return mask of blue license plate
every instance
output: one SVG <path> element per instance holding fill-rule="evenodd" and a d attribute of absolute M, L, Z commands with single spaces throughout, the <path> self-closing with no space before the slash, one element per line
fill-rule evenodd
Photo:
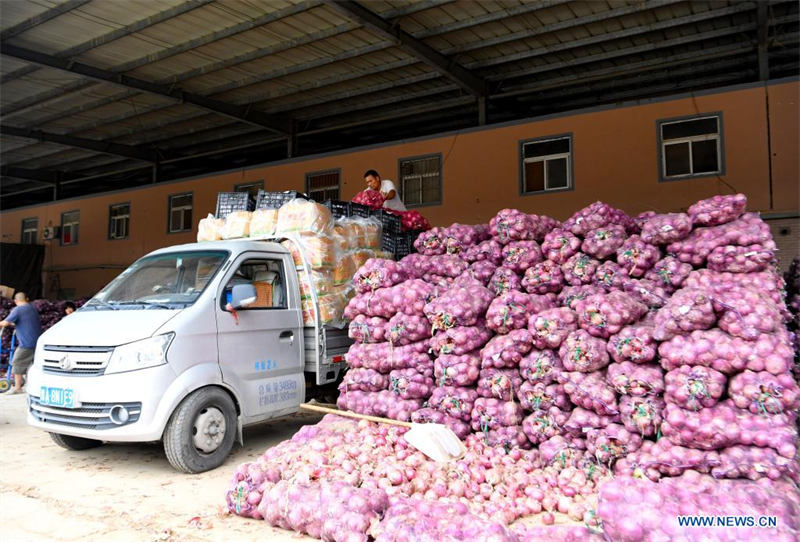
<path fill-rule="evenodd" d="M 74 390 L 67 388 L 59 388 L 42 386 L 41 391 L 40 402 L 42 405 L 73 409 L 79 407 L 80 403 L 76 400 L 76 396 Z"/>

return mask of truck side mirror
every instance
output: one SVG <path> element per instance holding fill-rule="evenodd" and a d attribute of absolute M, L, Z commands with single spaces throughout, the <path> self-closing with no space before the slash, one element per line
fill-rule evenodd
<path fill-rule="evenodd" d="M 246 308 L 256 302 L 257 296 L 256 288 L 251 284 L 241 284 L 233 286 L 231 304 L 234 310 L 238 310 L 244 308 Z"/>

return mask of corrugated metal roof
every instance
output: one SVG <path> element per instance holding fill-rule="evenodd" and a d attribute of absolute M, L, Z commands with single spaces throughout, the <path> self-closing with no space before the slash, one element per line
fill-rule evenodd
<path fill-rule="evenodd" d="M 99 0 L 0 2 L 0 112 L 3 124 L 18 136 L 2 135 L 0 206 L 5 208 L 52 197 L 50 186 L 35 180 L 19 182 L 26 169 L 61 173 L 71 195 L 152 181 L 151 164 L 135 157 L 160 156 L 162 179 L 219 168 L 226 157 L 238 164 L 285 157 L 287 138 L 297 138 L 301 152 L 327 150 L 478 124 L 478 95 L 486 97 L 488 123 L 618 100 L 758 79 L 758 43 L 763 34 L 771 77 L 798 74 L 798 4 L 789 0 L 770 0 L 759 10 L 757 2 L 664 0 L 526 1 L 419 0 L 352 2 L 325 0 L 128 0 L 122 3 Z M 86 139 L 127 145 L 125 153 L 115 155 L 85 148 Z"/>

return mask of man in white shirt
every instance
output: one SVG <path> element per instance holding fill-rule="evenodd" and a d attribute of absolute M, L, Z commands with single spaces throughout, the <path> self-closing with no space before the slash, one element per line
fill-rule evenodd
<path fill-rule="evenodd" d="M 384 208 L 397 211 L 406 211 L 407 209 L 398 195 L 395 186 L 391 180 L 382 180 L 378 172 L 374 168 L 365 172 L 364 177 L 366 182 L 367 188 L 374 190 L 379 190 L 385 199 L 383 206 Z"/>

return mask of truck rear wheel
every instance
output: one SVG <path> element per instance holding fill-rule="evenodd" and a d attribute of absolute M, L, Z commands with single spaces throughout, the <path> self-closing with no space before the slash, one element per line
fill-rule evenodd
<path fill-rule="evenodd" d="M 66 449 L 76 451 L 89 449 L 101 446 L 103 441 L 73 436 L 54 433 L 49 433 L 52 440 L 59 446 Z"/>
<path fill-rule="evenodd" d="M 223 463 L 233 447 L 237 425 L 235 406 L 228 394 L 219 388 L 210 387 L 198 390 L 187 397 L 174 411 L 167 425 L 163 439 L 163 444 L 168 461 L 177 470 L 187 473 L 200 473 L 215 468 Z"/>

